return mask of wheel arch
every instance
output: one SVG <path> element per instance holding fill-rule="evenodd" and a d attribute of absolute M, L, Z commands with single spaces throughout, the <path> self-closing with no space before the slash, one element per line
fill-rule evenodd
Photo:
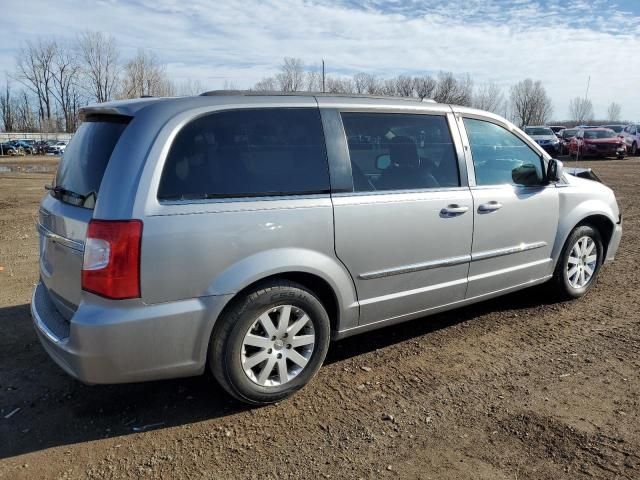
<path fill-rule="evenodd" d="M 558 230 L 558 234 L 556 240 L 552 253 L 554 260 L 554 269 L 570 234 L 576 228 L 583 225 L 589 225 L 598 230 L 600 234 L 603 244 L 603 261 L 607 258 L 608 248 L 614 232 L 615 225 L 615 221 L 612 217 L 612 214 L 603 210 L 586 213 L 582 212 L 582 214 L 574 212 L 567 217 Z"/>

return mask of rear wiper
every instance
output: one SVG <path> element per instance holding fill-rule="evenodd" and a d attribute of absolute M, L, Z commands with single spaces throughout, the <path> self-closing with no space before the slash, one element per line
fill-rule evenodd
<path fill-rule="evenodd" d="M 56 198 L 65 197 L 70 197 L 74 201 L 73 203 L 80 206 L 84 205 L 85 201 L 91 196 L 94 195 L 93 192 L 87 195 L 83 195 L 72 191 L 60 186 L 45 185 L 45 189 L 52 192 Z"/>

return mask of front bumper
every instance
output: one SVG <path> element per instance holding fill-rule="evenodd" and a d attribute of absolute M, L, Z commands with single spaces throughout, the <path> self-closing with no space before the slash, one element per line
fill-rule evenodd
<path fill-rule="evenodd" d="M 621 240 L 622 234 L 622 216 L 620 216 L 619 222 L 615 225 L 607 250 L 606 258 L 604 263 L 608 263 L 614 260 L 616 254 Z"/>
<path fill-rule="evenodd" d="M 96 297 L 96 303 L 82 302 L 70 321 L 65 320 L 57 311 L 44 285 L 40 282 L 33 293 L 31 311 L 36 332 L 44 348 L 54 361 L 70 375 L 85 383 L 96 384 L 124 383 L 196 375 L 204 372 L 210 335 L 215 321 L 230 296 L 212 296 L 147 306 L 139 301 L 107 301 Z"/>
<path fill-rule="evenodd" d="M 545 150 L 545 151 L 551 155 L 557 155 L 561 153 L 561 148 L 560 143 L 555 143 L 557 144 L 539 144 L 539 146 Z"/>

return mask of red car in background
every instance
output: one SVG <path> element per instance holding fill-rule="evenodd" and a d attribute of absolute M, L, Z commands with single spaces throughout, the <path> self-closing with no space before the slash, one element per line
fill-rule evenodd
<path fill-rule="evenodd" d="M 610 129 L 604 128 L 590 128 L 588 129 L 580 129 L 573 138 L 569 141 L 569 155 L 578 159 L 582 157 L 616 157 L 622 160 L 626 154 L 626 146 L 617 133 Z"/>
<path fill-rule="evenodd" d="M 579 130 L 578 128 L 566 128 L 557 133 L 560 143 L 560 150 L 562 155 L 569 153 L 569 146 L 570 142 L 575 136 Z"/>

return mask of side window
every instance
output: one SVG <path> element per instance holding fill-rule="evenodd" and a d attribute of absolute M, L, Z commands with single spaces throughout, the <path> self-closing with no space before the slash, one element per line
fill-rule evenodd
<path fill-rule="evenodd" d="M 477 185 L 497 185 L 506 184 L 530 186 L 539 185 L 544 182 L 543 163 L 541 157 L 518 137 L 502 127 L 487 121 L 465 118 L 464 123 L 469 138 L 474 164 Z"/>
<path fill-rule="evenodd" d="M 158 193 L 158 199 L 187 199 L 300 194 L 326 192 L 330 190 L 328 166 L 320 117 L 318 109 L 275 108 L 271 109 L 244 109 L 209 114 L 192 121 L 180 130 L 171 147 L 163 170 Z"/>
<path fill-rule="evenodd" d="M 371 113 L 343 113 L 342 118 L 348 143 L 352 171 L 354 191 L 407 190 L 414 189 L 460 187 L 460 181 L 456 154 L 447 122 L 445 116 L 417 114 Z"/>

